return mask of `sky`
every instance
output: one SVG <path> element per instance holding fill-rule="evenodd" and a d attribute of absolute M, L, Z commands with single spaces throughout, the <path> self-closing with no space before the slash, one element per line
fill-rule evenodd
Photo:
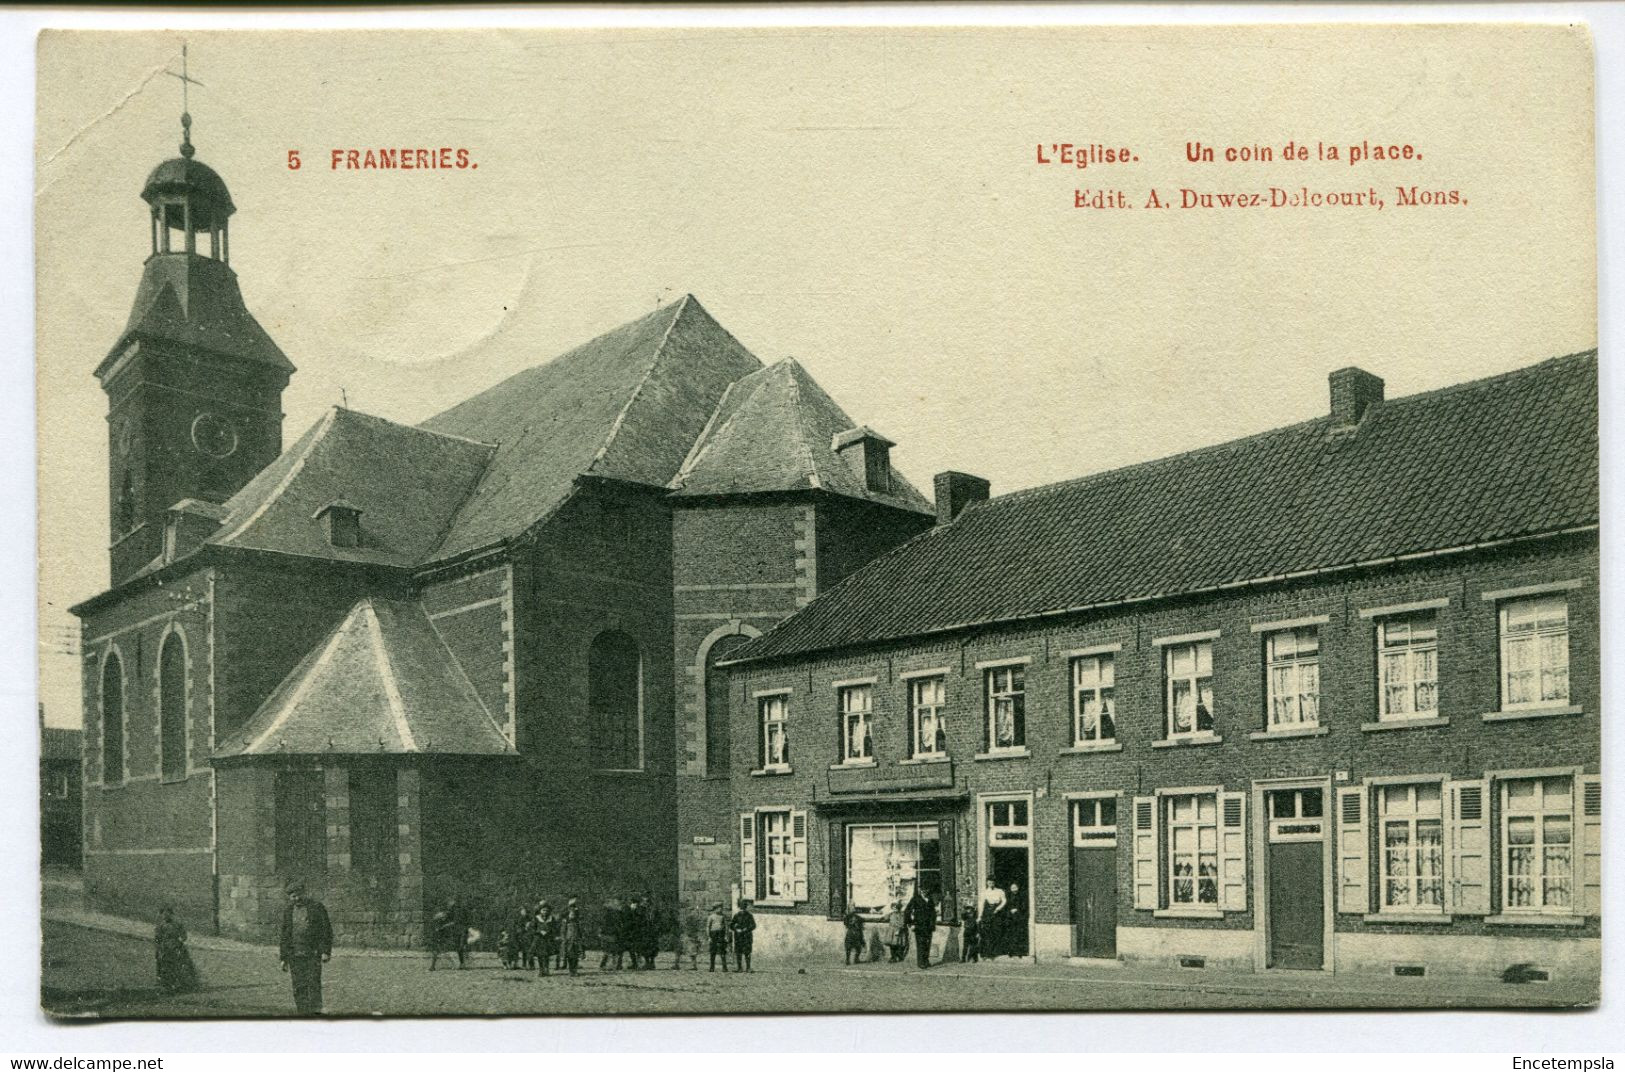
<path fill-rule="evenodd" d="M 892 461 L 920 486 L 950 467 L 988 476 L 996 494 L 1138 462 L 1322 415 L 1329 371 L 1352 363 L 1384 377 L 1391 398 L 1492 374 L 1595 346 L 1597 317 L 1590 43 L 1580 30 L 1507 26 L 1039 29 L 1015 30 L 188 32 L 196 157 L 221 173 L 235 201 L 230 254 L 249 308 L 299 368 L 283 398 L 289 444 L 334 403 L 411 423 L 688 292 L 764 362 L 794 356 L 850 414 L 896 441 Z M 65 608 L 107 585 L 106 399 L 91 373 L 121 333 L 149 246 L 143 179 L 179 142 L 178 33 L 49 33 L 40 40 L 36 156 L 41 696 L 50 725 L 78 725 L 77 625 Z M 1412 144 L 1419 161 L 1188 163 L 1185 144 L 1280 147 L 1298 142 Z M 1266 191 L 1378 191 L 1385 208 L 1146 209 L 1147 193 Z M 331 148 L 464 146 L 480 167 L 462 171 L 331 171 Z M 1081 169 L 1036 161 L 1060 143 L 1128 146 L 1136 161 Z M 1400 207 L 1394 189 L 1458 190 L 1465 205 Z M 1074 191 L 1122 191 L 1131 209 L 1075 209 Z"/>

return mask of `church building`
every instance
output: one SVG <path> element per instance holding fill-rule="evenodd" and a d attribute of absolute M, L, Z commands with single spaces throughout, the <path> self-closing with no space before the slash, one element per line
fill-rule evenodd
<path fill-rule="evenodd" d="M 181 155 L 154 168 L 141 193 L 151 216 L 151 243 L 127 326 L 95 371 L 109 399 L 110 587 L 75 607 L 83 632 L 85 888 L 95 907 L 149 919 L 168 902 L 193 926 L 263 939 L 279 923 L 285 884 L 301 879 L 328 905 L 341 943 L 387 946 L 420 943 L 426 914 L 455 894 L 493 925 L 523 900 L 577 896 L 585 906 L 637 891 L 702 903 L 727 899 L 736 885 L 727 690 L 717 663 L 862 565 L 933 524 L 932 504 L 890 465 L 890 440 L 849 417 L 794 360 L 765 366 L 688 296 L 523 372 L 414 427 L 336 406 L 284 448 L 280 397 L 296 367 L 249 312 L 230 262 L 231 198 L 223 178 L 196 158 L 187 117 Z"/>

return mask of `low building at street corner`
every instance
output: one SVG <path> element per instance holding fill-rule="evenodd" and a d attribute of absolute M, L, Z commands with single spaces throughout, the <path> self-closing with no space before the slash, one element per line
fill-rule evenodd
<path fill-rule="evenodd" d="M 1329 411 L 1275 431 L 1161 460 L 989 499 L 986 483 L 955 473 L 937 478 L 937 526 L 872 562 L 800 612 L 728 654 L 733 846 L 741 891 L 756 901 L 759 949 L 838 950 L 847 909 L 874 920 L 916 888 L 938 892 L 954 918 L 993 880 L 1019 912 L 1006 951 L 1041 958 L 1106 958 L 1166 966 L 1419 974 L 1464 973 L 1595 979 L 1600 971 L 1601 800 L 1596 354 L 1589 351 L 1430 393 L 1385 400 L 1383 380 L 1354 367 L 1331 374 Z M 958 938 L 939 931 L 939 954 Z"/>

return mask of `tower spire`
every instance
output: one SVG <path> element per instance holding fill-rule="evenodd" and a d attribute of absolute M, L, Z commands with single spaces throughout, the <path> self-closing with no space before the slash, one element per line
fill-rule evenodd
<path fill-rule="evenodd" d="M 177 73 L 166 69 L 165 73 L 180 80 L 182 88 L 183 104 L 181 123 L 183 130 L 183 138 L 180 148 L 181 155 L 189 159 L 195 155 L 195 149 L 190 140 L 191 117 L 189 113 L 189 99 L 188 90 L 190 84 L 204 85 L 201 82 L 189 76 L 187 45 L 183 42 L 182 56 L 183 64 L 183 72 Z"/>

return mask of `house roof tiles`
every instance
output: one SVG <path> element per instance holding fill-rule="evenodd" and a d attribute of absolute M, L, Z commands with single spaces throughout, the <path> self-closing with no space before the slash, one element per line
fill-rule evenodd
<path fill-rule="evenodd" d="M 1512 373 L 1374 405 L 1357 426 L 1337 428 L 1328 416 L 1176 456 L 991 499 L 876 560 L 734 655 L 736 661 L 782 657 L 1186 593 L 1593 525 L 1599 518 L 1596 355 L 1593 351 L 1550 360 Z"/>

